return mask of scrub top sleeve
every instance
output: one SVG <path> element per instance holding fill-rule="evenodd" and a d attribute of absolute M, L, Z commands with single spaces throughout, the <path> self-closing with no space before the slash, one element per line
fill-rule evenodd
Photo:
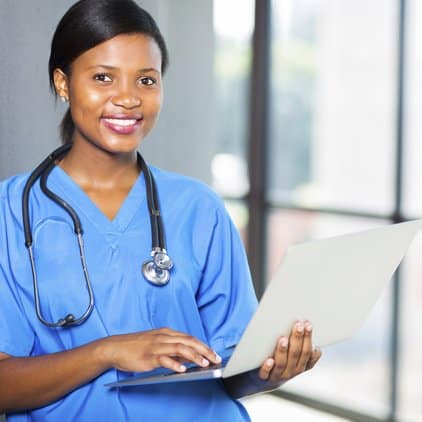
<path fill-rule="evenodd" d="M 0 352 L 13 356 L 26 356 L 30 355 L 35 339 L 35 335 L 28 321 L 20 299 L 14 279 L 11 273 L 8 261 L 8 254 L 14 253 L 10 249 L 7 240 L 6 224 L 0 220 L 0 317 Z M 4 211 L 0 206 L 0 212 Z M 9 227 L 13 226 L 10 222 Z M 16 250 L 15 253 L 20 253 Z"/>
<path fill-rule="evenodd" d="M 27 319 L 20 301 L 12 276 L 8 274 L 6 265 L 4 265 L 4 251 L 0 257 L 0 352 L 17 357 L 22 357 L 29 356 L 33 347 L 35 336 L 33 331 Z"/>
<path fill-rule="evenodd" d="M 197 302 L 203 324 L 209 345 L 215 350 L 224 356 L 224 351 L 236 345 L 253 314 L 256 308 L 257 303 L 245 252 L 238 232 L 224 208 L 216 211 L 216 224 L 209 245 L 205 265 L 203 270 L 201 283 L 197 297 Z"/>

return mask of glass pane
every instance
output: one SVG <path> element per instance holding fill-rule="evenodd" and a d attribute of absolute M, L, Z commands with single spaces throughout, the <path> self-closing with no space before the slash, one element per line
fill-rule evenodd
<path fill-rule="evenodd" d="M 396 73 L 396 38 L 397 2 L 393 0 L 345 0 L 341 1 L 319 0 L 284 0 L 272 2 L 273 20 L 271 89 L 271 117 L 269 159 L 269 196 L 276 200 L 292 201 L 299 205 L 345 208 L 373 212 L 391 212 L 393 204 L 393 183 Z"/>
<path fill-rule="evenodd" d="M 420 117 L 420 111 L 422 108 L 422 3 L 418 0 L 409 0 L 408 5 L 407 36 L 406 57 L 407 55 L 405 82 L 406 94 L 405 98 L 406 102 L 405 137 L 405 162 L 404 166 L 405 176 L 405 182 L 403 186 L 404 192 L 404 211 L 411 215 L 422 215 L 422 174 L 421 170 L 422 156 L 422 144 L 421 140 L 422 128 L 422 123 Z"/>
<path fill-rule="evenodd" d="M 419 235 L 413 243 L 407 255 L 404 268 L 401 301 L 401 310 L 400 349 L 399 408 L 400 420 L 409 421 L 422 421 L 422 383 L 421 379 L 422 369 L 422 338 L 420 329 L 422 318 L 422 267 L 420 258 L 422 254 L 422 235 Z"/>
<path fill-rule="evenodd" d="M 214 0 L 215 61 L 216 94 L 216 116 L 211 117 L 216 119 L 217 135 L 217 142 L 216 153 L 212 161 L 213 186 L 222 196 L 237 197 L 243 197 L 249 190 L 247 168 L 247 152 L 249 113 L 249 79 L 251 64 L 251 40 L 254 24 L 254 0 Z"/>
<path fill-rule="evenodd" d="M 225 206 L 239 233 L 245 247 L 247 247 L 247 231 L 249 219 L 249 211 L 248 206 L 246 202 L 241 200 L 225 199 L 224 202 Z"/>
<path fill-rule="evenodd" d="M 337 405 L 343 406 L 358 411 L 380 417 L 387 416 L 389 408 L 389 335 L 391 300 L 391 291 L 387 288 L 362 328 L 353 338 L 338 344 L 323 348 L 323 357 L 320 363 L 311 371 L 291 381 L 283 388 Z M 271 279 L 285 252 L 288 245 L 311 239 L 333 236 L 371 228 L 386 224 L 384 221 L 352 218 L 304 212 L 273 210 L 268 218 L 268 274 Z"/>

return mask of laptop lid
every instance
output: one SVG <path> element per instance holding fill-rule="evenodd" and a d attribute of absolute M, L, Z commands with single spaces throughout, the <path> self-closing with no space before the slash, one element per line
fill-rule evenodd
<path fill-rule="evenodd" d="M 416 233 L 422 228 L 422 220 L 390 225 L 357 233 L 317 240 L 289 247 L 279 270 L 274 279 L 268 287 L 253 318 L 247 327 L 224 372 L 224 378 L 258 367 L 267 357 L 272 355 L 277 339 L 280 335 L 288 335 L 294 322 L 298 320 L 310 320 L 313 325 L 313 340 L 316 345 L 323 346 L 349 338 L 357 332 L 380 296 L 383 289 L 399 265 Z"/>

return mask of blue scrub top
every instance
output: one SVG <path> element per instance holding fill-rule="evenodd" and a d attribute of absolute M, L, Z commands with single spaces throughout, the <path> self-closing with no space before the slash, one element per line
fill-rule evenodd
<path fill-rule="evenodd" d="M 17 176 L 0 183 L 0 351 L 15 356 L 36 356 L 71 349 L 103 337 L 167 327 L 191 334 L 222 354 L 237 343 L 256 307 L 256 300 L 242 243 L 220 199 L 201 182 L 151 167 L 157 185 L 165 230 L 168 251 L 175 263 L 168 286 L 157 287 L 146 282 L 141 271 L 142 263 L 149 258 L 151 247 L 150 221 L 147 209 L 144 176 L 140 175 L 114 220 L 110 221 L 61 168 L 55 167 L 49 177 L 47 186 L 75 208 L 82 222 L 87 263 L 95 298 L 95 308 L 85 324 L 67 329 L 52 329 L 43 325 L 36 317 L 30 264 L 24 242 L 21 209 L 22 191 L 28 175 Z M 221 381 L 207 381 L 118 389 L 108 389 L 103 385 L 135 375 L 112 369 L 49 406 L 28 412 L 8 415 L 8 421 L 91 421 L 96 419 L 107 421 L 244 421 L 250 419 L 242 405 L 227 395 Z M 34 242 L 34 250 L 43 316 L 50 321 L 56 321 L 69 313 L 79 317 L 89 304 L 72 223 L 68 215 L 44 195 L 37 182 L 30 194 L 30 218 Z"/>

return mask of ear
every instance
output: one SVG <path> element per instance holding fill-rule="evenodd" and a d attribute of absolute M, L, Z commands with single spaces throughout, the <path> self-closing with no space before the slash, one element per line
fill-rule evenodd
<path fill-rule="evenodd" d="M 57 68 L 54 71 L 53 76 L 54 84 L 57 95 L 65 101 L 69 101 L 69 88 L 68 77 L 61 69 Z"/>

